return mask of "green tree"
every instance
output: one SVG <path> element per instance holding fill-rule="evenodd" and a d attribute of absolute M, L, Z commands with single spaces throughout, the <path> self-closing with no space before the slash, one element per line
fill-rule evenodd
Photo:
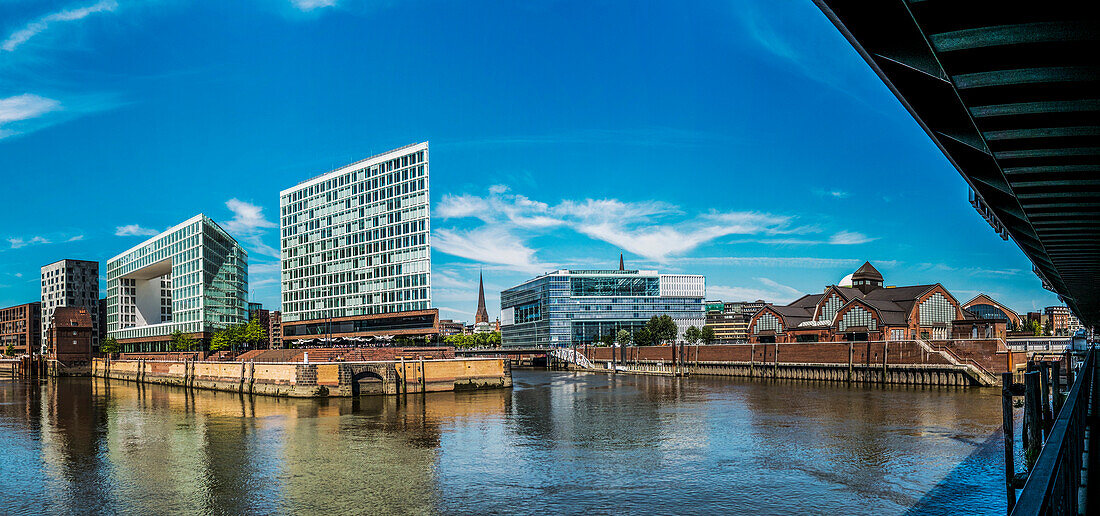
<path fill-rule="evenodd" d="M 1028 321 L 1026 325 L 1027 330 L 1031 332 L 1035 336 L 1041 336 L 1042 332 L 1042 327 L 1039 321 L 1033 319 Z"/>
<path fill-rule="evenodd" d="M 700 337 L 704 343 L 708 345 L 715 341 L 716 337 L 714 328 L 710 326 L 704 326 L 700 333 Z"/>
<path fill-rule="evenodd" d="M 9 357 L 14 356 L 15 352 L 15 349 L 13 344 L 8 344 L 6 348 L 5 349 L 4 354 Z"/>
<path fill-rule="evenodd" d="M 633 339 L 635 346 L 648 346 L 653 344 L 653 337 L 650 331 L 646 326 L 638 329 L 634 332 Z"/>
<path fill-rule="evenodd" d="M 615 341 L 615 336 L 609 333 L 609 334 L 599 336 L 598 341 L 600 342 L 605 346 L 609 347 L 613 345 Z"/>
<path fill-rule="evenodd" d="M 175 351 L 191 351 L 196 346 L 196 342 L 189 334 L 185 334 L 179 330 L 175 330 L 171 335 L 170 350 Z"/>
<path fill-rule="evenodd" d="M 244 327 L 240 329 L 240 335 L 239 337 L 243 343 L 247 343 L 254 348 L 260 344 L 266 342 L 267 338 L 267 331 L 260 323 L 258 319 L 252 319 Z"/>
<path fill-rule="evenodd" d="M 625 329 L 620 329 L 617 333 L 615 339 L 620 347 L 628 347 L 631 343 L 632 337 L 629 331 Z"/>
<path fill-rule="evenodd" d="M 684 337 L 688 344 L 695 345 L 701 338 L 701 333 L 699 329 L 693 325 L 691 325 L 685 330 Z"/>
<path fill-rule="evenodd" d="M 120 346 L 117 341 L 114 337 L 106 337 L 101 343 L 100 348 L 100 352 L 109 354 L 118 353 L 120 350 Z"/>
<path fill-rule="evenodd" d="M 670 316 L 665 315 L 654 316 L 646 323 L 645 327 L 649 334 L 652 341 L 659 345 L 664 342 L 670 342 L 675 340 L 678 333 L 677 326 Z"/>
<path fill-rule="evenodd" d="M 500 347 L 502 343 L 501 334 L 499 331 L 494 331 L 489 333 L 488 344 L 492 347 Z"/>
<path fill-rule="evenodd" d="M 216 352 L 231 349 L 232 343 L 229 328 L 219 330 L 215 331 L 211 339 L 210 350 Z"/>

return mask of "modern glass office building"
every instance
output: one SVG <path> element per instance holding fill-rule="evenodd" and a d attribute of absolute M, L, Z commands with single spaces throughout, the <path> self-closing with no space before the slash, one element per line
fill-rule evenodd
<path fill-rule="evenodd" d="M 247 252 L 210 218 L 199 214 L 159 234 L 110 259 L 107 263 L 107 334 L 118 341 L 124 351 L 168 351 L 171 333 L 178 330 L 207 345 L 214 331 L 228 326 L 247 322 Z"/>
<path fill-rule="evenodd" d="M 615 334 L 620 328 L 633 332 L 641 327 L 653 316 L 669 315 L 676 322 L 681 336 L 689 326 L 703 327 L 705 320 L 705 277 L 697 275 L 662 275 L 656 271 L 634 270 L 559 270 L 542 275 L 501 293 L 501 329 L 503 345 L 517 347 L 540 346 L 566 346 L 596 342 L 602 335 Z"/>
<path fill-rule="evenodd" d="M 438 312 L 431 308 L 431 280 L 428 143 L 422 142 L 379 154 L 302 182 L 280 193 L 283 331 L 285 341 L 331 336 L 356 337 L 387 335 L 418 335 L 438 332 Z"/>

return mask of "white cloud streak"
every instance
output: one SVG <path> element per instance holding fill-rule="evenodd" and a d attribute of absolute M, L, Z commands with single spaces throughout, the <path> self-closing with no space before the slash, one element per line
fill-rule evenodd
<path fill-rule="evenodd" d="M 61 103 L 57 100 L 46 98 L 29 93 L 0 99 L 0 139 L 18 133 L 14 131 L 5 129 L 3 125 L 33 119 L 61 109 Z"/>
<path fill-rule="evenodd" d="M 131 224 L 127 225 L 116 227 L 115 236 L 152 236 L 157 235 L 159 231 L 149 228 L 144 228 L 137 224 Z"/>
<path fill-rule="evenodd" d="M 52 13 L 30 23 L 9 35 L 0 45 L 0 51 L 12 52 L 18 47 L 32 38 L 46 30 L 52 25 L 59 22 L 68 22 L 80 20 L 92 14 L 112 11 L 118 7 L 116 0 L 102 0 L 94 5 Z"/>
<path fill-rule="evenodd" d="M 40 236 L 35 236 L 26 240 L 20 237 L 12 237 L 7 239 L 12 249 L 18 249 L 29 245 L 46 244 L 52 243 L 51 241 L 44 237 Z"/>
<path fill-rule="evenodd" d="M 853 245 L 867 243 L 876 239 L 857 232 L 841 231 L 831 236 L 828 242 L 829 244 L 838 245 Z"/>
<path fill-rule="evenodd" d="M 291 4 L 297 9 L 304 11 L 311 11 L 320 8 L 333 7 L 337 4 L 337 0 L 291 0 Z"/>
<path fill-rule="evenodd" d="M 234 215 L 233 219 L 222 224 L 227 231 L 244 233 L 251 232 L 266 228 L 274 228 L 278 226 L 264 217 L 262 212 L 263 208 L 259 206 L 233 198 L 227 201 L 226 206 Z"/>
<path fill-rule="evenodd" d="M 530 273 L 544 272 L 553 266 L 539 263 L 535 256 L 535 251 L 526 245 L 524 241 L 505 229 L 487 226 L 471 230 L 443 229 L 436 230 L 433 239 L 433 248 L 438 251 L 479 262 L 503 265 L 512 270 Z"/>
<path fill-rule="evenodd" d="M 596 240 L 604 241 L 636 255 L 660 262 L 691 251 L 701 245 L 720 237 L 735 234 L 765 234 L 772 235 L 818 231 L 812 228 L 792 226 L 793 217 L 754 212 L 709 212 L 674 223 L 664 222 L 671 216 L 684 214 L 678 207 L 659 201 L 626 202 L 615 199 L 564 200 L 554 206 L 516 194 L 511 194 L 505 185 L 493 185 L 485 197 L 473 195 L 445 195 L 434 211 L 442 218 L 476 218 L 493 227 L 536 230 L 557 227 L 566 227 Z M 535 252 L 525 246 L 520 251 L 531 252 L 528 258 L 532 258 Z M 446 238 L 454 241 L 455 233 L 448 230 Z M 465 257 L 471 254 L 468 249 L 462 249 Z"/>
<path fill-rule="evenodd" d="M 279 227 L 275 223 L 264 218 L 262 207 L 234 198 L 225 202 L 227 208 L 235 215 L 231 220 L 221 223 L 222 227 L 237 237 L 248 246 L 250 250 L 256 253 L 276 258 L 280 257 L 280 251 L 262 241 L 267 229 Z"/>

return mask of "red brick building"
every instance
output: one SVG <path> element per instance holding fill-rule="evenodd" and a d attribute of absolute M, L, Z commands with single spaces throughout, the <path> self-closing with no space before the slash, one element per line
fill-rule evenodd
<path fill-rule="evenodd" d="M 41 340 L 41 302 L 34 302 L 0 309 L 0 353 L 4 353 L 10 344 L 16 356 L 27 354 L 36 354 L 40 352 Z"/>
<path fill-rule="evenodd" d="M 953 336 L 952 328 L 956 321 L 967 321 L 979 318 L 962 309 L 959 302 L 940 284 L 888 287 L 883 286 L 883 277 L 868 261 L 852 274 L 852 286 L 829 285 L 821 294 L 809 294 L 785 306 L 768 305 L 751 317 L 748 328 L 749 340 L 754 343 L 777 342 L 822 342 L 900 340 L 919 338 L 924 339 L 947 339 Z M 986 327 L 979 325 L 983 336 Z"/>
<path fill-rule="evenodd" d="M 94 323 L 89 309 L 82 307 L 57 307 L 54 312 L 48 325 L 50 329 L 47 338 L 47 357 L 70 365 L 90 363 L 92 347 L 94 338 Z"/>

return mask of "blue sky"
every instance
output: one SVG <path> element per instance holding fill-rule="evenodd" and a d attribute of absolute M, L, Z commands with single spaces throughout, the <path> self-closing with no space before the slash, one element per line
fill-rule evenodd
<path fill-rule="evenodd" d="M 221 2 L 94 0 L 55 2 L 8 0 L 0 4 L 0 167 L 5 191 L 0 211 L 0 306 L 38 299 L 38 267 L 64 257 L 104 261 L 154 233 L 202 211 L 223 225 L 249 250 L 252 299 L 278 306 L 278 191 L 318 173 L 409 142 L 430 141 L 433 224 L 433 300 L 444 318 L 473 319 L 478 270 L 484 270 L 491 315 L 499 313 L 499 291 L 544 271 L 562 267 L 615 267 L 622 251 L 629 267 L 706 274 L 710 299 L 787 301 L 835 282 L 869 259 L 881 270 L 889 284 L 942 283 L 964 301 L 981 290 L 1022 312 L 1054 304 L 1015 244 L 1002 241 L 968 204 L 965 182 L 861 58 L 810 1 L 645 2 L 563 1 L 508 2 L 287 0 Z"/>

